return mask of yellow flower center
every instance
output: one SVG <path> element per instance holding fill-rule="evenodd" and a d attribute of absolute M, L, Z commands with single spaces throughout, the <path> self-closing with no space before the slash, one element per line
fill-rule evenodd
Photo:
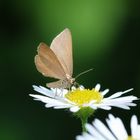
<path fill-rule="evenodd" d="M 125 140 L 137 140 L 131 136 L 127 136 L 129 137 Z"/>
<path fill-rule="evenodd" d="M 95 102 L 96 100 L 95 104 L 96 103 L 102 102 L 100 101 L 104 98 L 103 97 L 100 92 L 99 92 L 94 89 L 91 90 L 87 89 L 79 90 L 81 89 L 78 89 L 71 91 L 66 94 L 65 97 L 69 100 L 75 103 L 76 105 L 81 106 L 85 104 L 87 104 L 94 100 Z"/>

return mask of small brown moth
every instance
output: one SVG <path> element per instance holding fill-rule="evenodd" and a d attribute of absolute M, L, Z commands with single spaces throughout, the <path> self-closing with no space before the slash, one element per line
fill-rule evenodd
<path fill-rule="evenodd" d="M 47 77 L 53 77 L 51 78 L 59 79 L 59 81 L 48 83 L 47 86 L 53 88 L 70 88 L 74 83 L 75 82 L 75 78 L 72 78 L 73 70 L 73 66 L 72 47 L 72 41 L 71 34 L 69 29 L 65 29 L 65 30 L 55 37 L 52 42 L 49 48 L 45 43 L 40 43 L 37 51 L 38 53 L 35 57 L 35 63 L 37 70 Z"/>
<path fill-rule="evenodd" d="M 47 86 L 51 88 L 66 88 L 71 89 L 69 88 L 73 85 L 78 85 L 77 81 L 76 83 L 75 80 L 76 78 L 83 74 L 88 72 L 92 70 L 92 69 L 87 70 L 81 73 L 74 78 L 72 77 L 73 73 L 73 65 L 72 46 L 72 39 L 71 35 L 70 30 L 67 28 L 54 38 L 49 48 L 45 43 L 40 43 L 37 50 L 38 54 L 35 57 L 35 63 L 37 70 L 45 76 L 47 77 L 51 77 L 59 80 L 55 82 L 47 83 Z"/>

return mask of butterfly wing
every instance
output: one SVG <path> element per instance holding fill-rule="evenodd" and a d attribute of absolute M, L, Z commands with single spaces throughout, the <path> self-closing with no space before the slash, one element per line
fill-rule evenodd
<path fill-rule="evenodd" d="M 44 43 L 40 43 L 37 52 L 38 50 L 38 55 L 35 56 L 35 64 L 38 71 L 41 72 L 44 76 L 51 77 L 58 79 L 64 79 L 66 78 L 65 71 L 64 71 L 62 66 L 57 58 L 57 57 L 51 49 Z"/>
<path fill-rule="evenodd" d="M 70 29 L 66 29 L 62 32 L 57 36 L 56 36 L 52 42 L 50 47 L 53 51 L 57 57 L 63 68 L 66 74 L 67 74 L 71 76 L 72 76 L 73 72 L 73 64 L 72 49 L 72 39 L 71 34 L 69 30 Z"/>
<path fill-rule="evenodd" d="M 65 84 L 64 85 L 63 80 L 58 80 L 60 81 L 57 81 L 45 84 L 48 86 L 46 87 L 53 88 L 67 88 L 67 84 Z"/>
<path fill-rule="evenodd" d="M 58 81 L 45 84 L 48 86 L 46 87 L 53 88 L 70 88 L 71 87 L 71 83 L 70 83 L 66 80 L 58 80 Z"/>

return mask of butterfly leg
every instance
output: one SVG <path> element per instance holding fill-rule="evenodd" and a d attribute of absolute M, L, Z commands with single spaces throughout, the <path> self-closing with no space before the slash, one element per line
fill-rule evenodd
<path fill-rule="evenodd" d="M 74 86 L 77 88 L 81 87 L 80 86 L 80 84 L 76 82 L 74 82 L 73 85 Z"/>

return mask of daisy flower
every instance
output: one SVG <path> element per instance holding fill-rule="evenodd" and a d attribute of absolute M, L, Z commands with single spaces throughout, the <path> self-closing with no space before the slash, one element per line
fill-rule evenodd
<path fill-rule="evenodd" d="M 91 124 L 86 124 L 86 126 L 87 132 L 84 132 L 81 136 L 77 136 L 76 139 L 77 140 L 140 140 L 140 124 L 138 124 L 138 120 L 136 116 L 134 115 L 132 116 L 130 124 L 131 130 L 131 135 L 128 135 L 128 134 L 123 123 L 121 119 L 117 117 L 116 118 L 111 114 L 110 113 L 107 120 L 106 118 L 106 122 L 108 126 L 108 127 L 101 122 L 101 121 L 97 119 L 96 118 L 94 122 L 93 120 L 92 126 Z"/>
<path fill-rule="evenodd" d="M 132 102 L 138 99 L 138 98 L 132 95 L 121 97 L 123 95 L 128 92 L 129 92 L 134 89 L 129 89 L 125 91 L 121 91 L 114 94 L 108 97 L 105 97 L 105 96 L 109 91 L 109 89 L 105 89 L 104 91 L 100 91 L 100 84 L 98 84 L 92 89 L 86 89 L 82 86 L 81 86 L 78 88 L 72 87 L 72 89 L 71 90 L 63 89 L 57 89 L 59 88 L 53 89 L 54 88 L 49 89 L 41 86 L 33 86 L 34 90 L 42 94 L 43 95 L 31 94 L 29 95 L 33 97 L 34 97 L 35 100 L 37 100 L 41 101 L 45 103 L 45 107 L 48 108 L 52 107 L 56 109 L 68 109 L 72 112 L 78 112 L 80 109 L 89 107 L 90 109 L 95 110 L 99 108 L 102 109 L 106 110 L 110 110 L 112 107 L 116 107 L 126 109 L 130 109 L 130 106 L 136 106 L 136 104 Z"/>

